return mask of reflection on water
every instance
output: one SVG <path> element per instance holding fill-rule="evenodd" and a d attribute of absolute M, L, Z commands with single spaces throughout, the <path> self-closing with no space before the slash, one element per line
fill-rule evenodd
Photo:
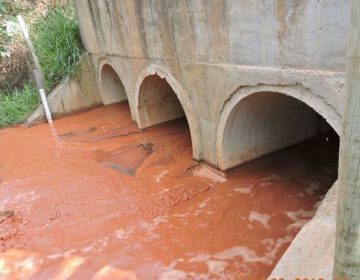
<path fill-rule="evenodd" d="M 117 105 L 99 108 L 60 119 L 55 122 L 56 130 L 50 130 L 45 123 L 29 128 L 8 128 L 0 131 L 0 278 L 39 279 L 221 279 L 242 279 L 250 277 L 266 277 L 301 228 L 313 215 L 319 202 L 336 178 L 336 153 L 318 138 L 227 172 L 226 177 L 204 165 L 193 163 L 190 136 L 185 120 L 179 120 L 141 131 L 131 122 L 128 105 Z"/>

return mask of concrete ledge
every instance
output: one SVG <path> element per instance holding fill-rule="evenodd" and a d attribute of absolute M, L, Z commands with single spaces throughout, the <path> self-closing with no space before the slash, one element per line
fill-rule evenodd
<path fill-rule="evenodd" d="M 59 115 L 69 113 L 100 104 L 102 104 L 102 100 L 100 96 L 92 63 L 90 57 L 86 52 L 81 57 L 76 67 L 75 73 L 70 77 L 68 77 L 55 88 L 47 97 L 50 109 L 53 115 Z M 26 122 L 26 125 L 30 125 L 35 122 L 45 117 L 44 111 L 41 103 L 36 110 L 29 116 Z"/>
<path fill-rule="evenodd" d="M 338 188 L 336 182 L 325 197 L 312 220 L 307 223 L 298 234 L 293 241 L 278 263 L 268 279 L 294 279 L 298 278 L 305 279 L 305 278 L 312 279 L 332 279 L 332 274 L 334 258 L 335 246 L 336 219 L 337 205 L 337 196 Z"/>

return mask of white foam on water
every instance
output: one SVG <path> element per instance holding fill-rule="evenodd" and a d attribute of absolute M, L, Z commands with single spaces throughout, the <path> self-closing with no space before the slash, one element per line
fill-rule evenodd
<path fill-rule="evenodd" d="M 269 227 L 268 223 L 271 217 L 269 214 L 263 214 L 255 211 L 251 211 L 248 218 L 250 222 L 252 222 L 256 221 L 261 223 L 263 227 L 269 228 Z"/>
<path fill-rule="evenodd" d="M 155 180 L 156 180 L 156 183 L 160 183 L 160 182 L 164 176 L 170 172 L 170 170 L 165 170 L 163 171 L 158 175 L 157 176 Z"/>
<path fill-rule="evenodd" d="M 306 189 L 305 187 L 305 192 L 309 195 L 314 195 L 316 191 L 320 189 L 321 187 L 319 183 L 318 182 L 315 182 L 311 183 Z"/>
<path fill-rule="evenodd" d="M 162 273 L 159 279 L 160 280 L 170 280 L 168 279 L 177 280 L 182 280 L 187 278 L 187 273 L 184 271 L 176 269 L 171 269 L 173 270 L 167 270 Z"/>
<path fill-rule="evenodd" d="M 220 276 L 225 270 L 228 265 L 229 264 L 225 261 L 214 260 L 210 260 L 206 262 L 208 269 L 209 273 L 212 274 L 216 274 L 214 275 Z"/>
<path fill-rule="evenodd" d="M 242 194 L 248 194 L 250 193 L 252 188 L 250 187 L 237 187 L 239 188 L 235 188 L 234 191 Z"/>
<path fill-rule="evenodd" d="M 197 206 L 200 208 L 203 208 L 207 206 L 207 204 L 211 199 L 212 198 L 208 198 Z"/>

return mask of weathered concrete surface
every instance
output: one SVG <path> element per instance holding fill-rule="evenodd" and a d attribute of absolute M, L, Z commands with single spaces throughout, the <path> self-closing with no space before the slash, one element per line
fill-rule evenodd
<path fill-rule="evenodd" d="M 50 105 L 54 113 L 65 113 L 98 103 L 109 104 L 128 99 L 132 118 L 143 128 L 185 115 L 189 123 L 194 158 L 208 163 L 223 170 L 301 141 L 315 134 L 319 128 L 317 112 L 340 134 L 344 102 L 345 67 L 350 7 L 349 0 L 310 0 L 306 1 L 288 0 L 220 0 L 216 1 L 148 0 L 143 1 L 75 0 L 82 39 L 88 54 L 85 69 L 76 80 L 70 79 L 49 96 Z M 273 272 L 273 276 L 288 279 L 296 277 L 318 277 L 331 278 L 335 224 L 335 190 L 328 194 L 314 219 L 304 227 Z M 32 119 L 43 114 L 40 107 Z"/>
<path fill-rule="evenodd" d="M 98 86 L 89 54 L 84 53 L 77 64 L 74 76 L 68 77 L 53 90 L 47 97 L 50 109 L 53 115 L 58 115 L 71 112 L 93 106 L 102 103 L 101 97 L 99 94 Z M 28 117 L 26 123 L 30 124 L 45 117 L 45 114 L 42 105 L 39 105 L 37 109 Z"/>
<path fill-rule="evenodd" d="M 340 136 L 344 103 L 345 67 L 350 9 L 350 0 L 315 0 L 301 1 L 263 0 L 173 1 L 161 0 L 129 1 L 75 0 L 82 38 L 86 49 L 91 57 L 99 85 L 103 83 L 103 65 L 110 65 L 118 75 L 129 102 L 132 117 L 140 128 L 167 121 L 180 116 L 183 110 L 189 124 L 192 141 L 193 157 L 224 170 L 271 152 L 284 148 L 314 135 L 319 130 L 319 119 L 317 113 L 325 119 Z M 274 276 L 292 279 L 296 276 L 303 277 L 326 277 L 331 274 L 332 266 L 335 211 L 333 190 L 326 198 L 313 221 L 305 226 L 274 271 Z M 119 97 L 110 90 L 100 86 L 101 96 L 110 103 L 117 101 Z M 170 97 L 173 90 L 177 98 Z"/>
<path fill-rule="evenodd" d="M 174 60 L 178 58 L 182 61 L 186 60 L 219 64 L 223 63 L 281 68 L 291 68 L 331 70 L 335 71 L 345 69 L 346 40 L 348 32 L 348 22 L 350 11 L 349 1 L 330 0 L 326 1 L 311 0 L 307 1 L 247 0 L 191 1 L 148 0 L 144 1 L 104 1 L 100 0 L 78 1 L 76 3 L 82 36 L 86 49 L 93 54 L 104 54 L 135 58 L 143 58 L 163 60 Z"/>
<path fill-rule="evenodd" d="M 170 120 L 180 114 L 175 99 L 163 107 L 160 101 L 165 87 L 156 87 L 151 93 L 142 86 L 149 76 L 158 75 L 157 79 L 163 78 L 171 87 L 181 104 L 190 126 L 194 159 L 205 161 L 214 166 L 226 169 L 242 162 L 241 155 L 228 164 L 224 150 L 225 143 L 237 144 L 226 136 L 227 119 L 238 103 L 243 98 L 258 92 L 281 93 L 300 100 L 325 118 L 334 129 L 339 133 L 344 100 L 343 95 L 349 12 L 349 1 L 330 0 L 326 1 L 311 0 L 307 1 L 254 0 L 184 1 L 149 0 L 145 1 L 75 1 L 83 42 L 92 59 L 98 84 L 102 83 L 103 65 L 109 64 L 119 76 L 130 105 L 132 117 L 141 128 Z M 253 125 L 251 116 L 262 109 L 254 104 L 249 110 L 243 121 L 248 120 L 247 128 L 268 130 L 268 135 L 275 135 L 278 127 L 264 123 L 261 129 Z M 267 143 L 266 151 L 259 146 L 254 148 L 253 157 L 288 146 L 290 137 Z M 101 96 L 111 103 L 117 100 L 116 95 L 100 86 Z M 288 126 L 296 125 L 290 121 L 302 117 L 301 113 L 291 115 Z M 151 102 L 143 102 L 151 95 Z M 258 131 L 248 131 L 253 135 L 257 135 Z M 309 122 L 308 132 L 314 124 Z M 154 108 L 163 108 L 163 112 Z M 169 109 L 171 103 L 174 110 Z"/>
<path fill-rule="evenodd" d="M 313 219 L 305 225 L 295 238 L 273 271 L 268 279 L 281 279 L 294 279 L 298 278 L 305 279 L 332 279 L 335 245 L 336 218 L 337 202 L 337 198 L 338 188 L 336 182 L 322 202 Z"/>

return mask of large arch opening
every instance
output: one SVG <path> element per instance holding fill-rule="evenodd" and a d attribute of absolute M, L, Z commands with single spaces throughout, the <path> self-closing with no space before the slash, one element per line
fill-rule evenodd
<path fill-rule="evenodd" d="M 113 67 L 109 64 L 104 64 L 101 69 L 100 81 L 101 89 L 101 94 L 102 100 L 104 105 L 107 105 L 127 100 L 127 97 L 124 85 L 116 72 Z"/>
<path fill-rule="evenodd" d="M 185 115 L 182 105 L 173 89 L 164 77 L 162 78 L 156 74 L 150 75 L 145 78 L 140 86 L 138 102 L 139 125 L 143 128 L 148 127 L 184 117 Z"/>
<path fill-rule="evenodd" d="M 226 178 L 240 193 L 236 200 L 244 220 L 249 222 L 238 235 L 243 236 L 242 244 L 268 252 L 274 253 L 273 249 L 262 247 L 264 240 L 271 240 L 270 244 L 279 245 L 276 258 L 268 260 L 272 270 L 299 232 L 304 229 L 301 236 L 285 255 L 283 264 L 288 265 L 297 272 L 302 270 L 297 269 L 298 263 L 289 260 L 295 259 L 304 262 L 303 268 L 310 263 L 306 261 L 311 254 L 306 251 L 299 252 L 298 248 L 310 248 L 315 245 L 326 247 L 329 240 L 323 237 L 333 234 L 332 226 L 328 219 L 335 220 L 336 206 L 333 199 L 336 188 L 329 192 L 337 178 L 338 172 L 339 137 L 336 131 L 337 117 L 331 107 L 318 101 L 316 96 L 308 95 L 306 91 L 299 88 L 285 89 L 286 94 L 273 91 L 267 90 L 254 92 L 249 89 L 242 89 L 231 98 L 224 106 L 218 128 L 217 149 L 219 168 L 227 170 Z M 324 199 L 324 205 L 314 223 L 306 224 L 312 218 Z M 249 239 L 248 226 L 259 229 L 253 230 Z M 318 235 L 318 228 L 323 229 L 322 236 Z M 249 194 L 244 200 L 243 193 Z M 282 243 L 277 243 L 280 239 Z"/>
<path fill-rule="evenodd" d="M 226 170 L 253 160 L 266 155 L 276 152 L 320 135 L 327 137 L 332 134 L 331 140 L 338 150 L 338 137 L 336 132 L 326 121 L 326 120 L 313 109 L 303 102 L 295 98 L 282 93 L 274 92 L 257 92 L 243 98 L 234 106 L 224 122 L 222 133 L 218 145 L 218 155 L 219 165 L 222 170 Z"/>

